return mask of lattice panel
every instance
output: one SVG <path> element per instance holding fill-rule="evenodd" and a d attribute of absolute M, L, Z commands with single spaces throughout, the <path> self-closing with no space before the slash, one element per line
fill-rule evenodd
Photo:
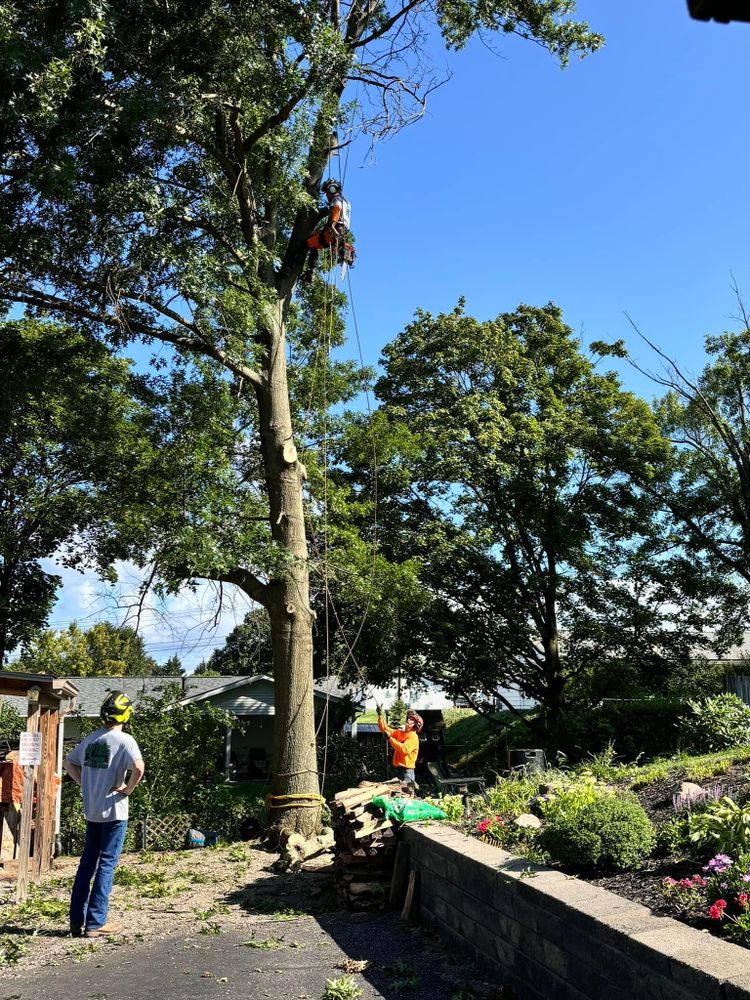
<path fill-rule="evenodd" d="M 179 849 L 184 847 L 187 832 L 194 824 L 194 817 L 188 814 L 177 814 L 164 816 L 146 815 L 141 816 L 139 825 L 138 840 L 141 849 L 148 850 L 160 850 Z"/>

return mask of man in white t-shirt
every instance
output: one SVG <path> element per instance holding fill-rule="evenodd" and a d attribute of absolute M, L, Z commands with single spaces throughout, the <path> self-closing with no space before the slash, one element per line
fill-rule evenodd
<path fill-rule="evenodd" d="M 70 926 L 73 936 L 98 937 L 117 932 L 118 928 L 106 921 L 115 868 L 121 852 L 127 829 L 129 796 L 143 777 L 145 767 L 139 747 L 132 736 L 123 732 L 123 726 L 132 716 L 132 702 L 123 692 L 112 690 L 102 705 L 100 713 L 105 725 L 88 736 L 65 758 L 63 765 L 66 772 L 82 787 L 84 814 L 87 824 L 86 841 L 72 889 L 70 912 Z"/>

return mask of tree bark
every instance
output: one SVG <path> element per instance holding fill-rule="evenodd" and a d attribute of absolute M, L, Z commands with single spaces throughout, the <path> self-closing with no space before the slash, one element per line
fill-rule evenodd
<path fill-rule="evenodd" d="M 320 803 L 309 797 L 318 795 L 313 689 L 312 630 L 314 616 L 309 600 L 309 565 L 302 492 L 306 471 L 297 456 L 293 438 L 287 378 L 283 303 L 279 302 L 266 316 L 269 350 L 267 383 L 257 389 L 261 445 L 268 496 L 272 537 L 286 552 L 286 565 L 269 584 L 267 608 L 271 624 L 275 709 L 272 784 L 272 822 L 308 837 L 318 830 Z M 296 796 L 285 802 L 282 796 Z"/>

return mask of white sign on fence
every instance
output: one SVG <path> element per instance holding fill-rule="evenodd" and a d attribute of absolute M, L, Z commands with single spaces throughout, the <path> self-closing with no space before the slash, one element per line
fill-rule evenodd
<path fill-rule="evenodd" d="M 40 764 L 41 760 L 42 738 L 42 733 L 32 733 L 24 732 L 20 734 L 19 757 L 19 764 L 22 766 L 32 766 Z"/>

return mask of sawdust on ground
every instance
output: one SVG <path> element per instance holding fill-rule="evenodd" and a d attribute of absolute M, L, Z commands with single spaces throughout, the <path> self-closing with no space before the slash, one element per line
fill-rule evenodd
<path fill-rule="evenodd" d="M 330 866 L 323 858 L 319 869 L 293 875 L 276 873 L 272 866 L 279 856 L 258 846 L 238 844 L 227 847 L 160 853 L 124 854 L 119 863 L 110 902 L 109 921 L 120 926 L 120 932 L 104 939 L 89 940 L 71 938 L 68 927 L 68 908 L 71 887 L 79 858 L 59 858 L 40 887 L 31 887 L 29 901 L 16 906 L 13 901 L 14 885 L 0 887 L 0 979 L 9 979 L 22 970 L 71 961 L 89 961 L 97 954 L 149 938 L 163 938 L 184 933 L 214 935 L 230 929 L 243 929 L 251 940 L 256 930 L 272 920 L 280 923 L 304 914 L 316 915 L 337 909 Z"/>

